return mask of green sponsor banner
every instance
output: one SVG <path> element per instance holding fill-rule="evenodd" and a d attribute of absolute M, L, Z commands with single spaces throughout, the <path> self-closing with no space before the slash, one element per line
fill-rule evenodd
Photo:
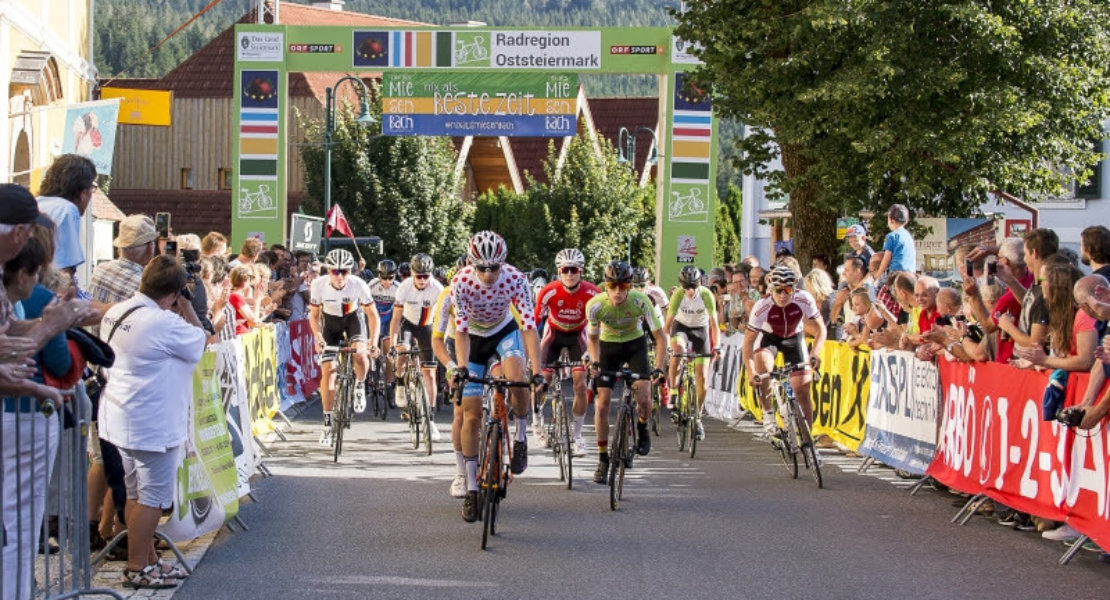
<path fill-rule="evenodd" d="M 224 508 L 226 520 L 236 515 L 238 509 L 237 472 L 218 381 L 216 375 L 216 352 L 205 352 L 194 373 L 193 439 L 197 456 L 211 484 L 211 491 L 220 505 Z M 190 492 L 194 491 L 190 485 Z"/>

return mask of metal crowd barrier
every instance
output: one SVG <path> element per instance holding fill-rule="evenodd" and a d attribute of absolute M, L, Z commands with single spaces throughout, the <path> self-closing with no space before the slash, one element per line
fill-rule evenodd
<path fill-rule="evenodd" d="M 0 565 L 0 600 L 55 600 L 93 596 L 122 597 L 112 590 L 91 588 L 92 569 L 90 558 L 87 483 L 88 460 L 86 450 L 91 408 L 82 384 L 63 392 L 65 400 L 63 407 L 30 398 L 4 398 L 0 444 L 2 448 L 2 476 L 0 480 L 3 520 L 3 556 Z"/>

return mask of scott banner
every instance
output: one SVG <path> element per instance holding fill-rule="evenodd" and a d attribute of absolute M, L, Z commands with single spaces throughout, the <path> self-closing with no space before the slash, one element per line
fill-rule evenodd
<path fill-rule="evenodd" d="M 160 531 L 176 542 L 190 540 L 218 529 L 238 513 L 237 472 L 220 394 L 220 386 L 217 376 L 217 357 L 215 352 L 205 352 L 193 375 L 193 400 L 189 430 L 182 464 L 178 468 L 173 512 L 168 521 L 159 527 Z"/>
<path fill-rule="evenodd" d="M 1064 520 L 1105 548 L 1110 547 L 1110 491 L 1107 467 L 1110 462 L 1110 438 L 1106 425 L 1077 435 L 1056 421 L 1042 421 L 1041 403 L 1048 376 L 1044 373 L 1018 369 L 998 363 L 963 364 L 941 361 L 940 370 L 944 393 L 943 414 L 944 420 L 935 460 L 926 473 L 948 486 L 969 493 L 982 493 L 1014 509 L 1053 520 Z M 1087 387 L 1087 374 L 1073 375 L 1068 382 L 1068 404 L 1075 404 Z"/>
<path fill-rule="evenodd" d="M 383 75 L 382 134 L 389 136 L 423 135 L 430 136 L 499 136 L 562 137 L 574 135 L 577 131 L 578 76 L 572 73 L 470 73 L 454 71 L 434 72 L 411 72 L 388 72 Z"/>
<path fill-rule="evenodd" d="M 876 459 L 890 466 L 916 474 L 924 474 L 934 458 L 936 449 L 939 395 L 939 376 L 936 364 L 916 359 L 912 353 L 903 351 L 876 350 L 871 353 L 871 382 L 866 417 L 866 431 L 858 452 Z"/>

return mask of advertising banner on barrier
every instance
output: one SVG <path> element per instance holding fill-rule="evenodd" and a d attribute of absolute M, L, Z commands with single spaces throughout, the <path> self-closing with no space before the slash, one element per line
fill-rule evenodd
<path fill-rule="evenodd" d="M 811 396 L 813 404 L 813 436 L 825 435 L 852 450 L 857 450 L 864 436 L 866 407 L 870 389 L 871 353 L 869 349 L 854 350 L 846 344 L 837 342 L 827 342 L 823 348 L 819 375 L 811 386 Z"/>
<path fill-rule="evenodd" d="M 275 430 L 272 418 L 280 408 L 281 398 L 278 389 L 276 362 L 276 350 L 274 329 L 262 328 L 253 330 L 238 337 L 243 343 L 247 399 L 250 410 L 253 435 L 259 435 Z"/>
<path fill-rule="evenodd" d="M 871 373 L 864 439 L 859 448 L 860 453 L 874 458 L 890 466 L 916 474 L 924 474 L 934 458 L 937 438 L 937 419 L 939 407 L 939 375 L 935 363 L 917 360 L 912 353 L 901 351 L 876 350 L 871 352 Z"/>
<path fill-rule="evenodd" d="M 189 432 L 182 464 L 178 467 L 173 511 L 169 520 L 158 529 L 175 542 L 190 540 L 218 529 L 238 513 L 238 500 L 235 462 L 220 395 L 220 386 L 217 376 L 217 355 L 210 351 L 204 354 L 193 375 L 193 402 L 190 412 Z"/>
<path fill-rule="evenodd" d="M 243 361 L 242 343 L 236 338 L 213 346 L 217 362 L 216 373 L 227 426 L 236 467 L 239 496 L 244 497 L 251 491 L 249 481 L 256 468 L 256 458 L 251 431 L 250 415 L 246 403 L 246 391 L 245 376 L 242 369 Z"/>
<path fill-rule="evenodd" d="M 935 459 L 927 473 L 950 487 L 970 493 L 983 493 L 1017 510 L 1050 519 L 1067 521 L 1104 548 L 1110 547 L 1110 491 L 1107 466 L 1110 462 L 1110 436 L 1105 426 L 1077 436 L 1056 421 L 1046 422 L 1041 419 L 1041 403 L 1048 375 L 993 363 L 963 364 L 942 362 L 940 370 L 944 393 L 944 421 Z M 1087 388 L 1087 374 L 1071 376 L 1068 386 L 1069 404 L 1074 404 Z"/>
<path fill-rule="evenodd" d="M 737 394 L 739 382 L 738 377 L 741 372 L 743 334 L 736 333 L 721 336 L 717 357 L 710 362 L 705 403 L 706 412 L 712 417 L 730 422 L 740 417 L 742 412 Z"/>
<path fill-rule="evenodd" d="M 313 393 L 319 386 L 321 373 L 316 358 L 314 339 L 312 332 L 307 320 L 291 321 L 288 325 L 290 354 L 289 361 L 285 363 L 283 373 L 284 377 L 285 399 L 294 398 L 294 403 L 302 401 Z M 286 406 L 283 401 L 283 411 Z"/>

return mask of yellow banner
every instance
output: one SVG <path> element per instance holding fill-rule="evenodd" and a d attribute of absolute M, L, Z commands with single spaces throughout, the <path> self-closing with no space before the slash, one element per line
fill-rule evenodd
<path fill-rule="evenodd" d="M 101 91 L 101 99 L 121 98 L 118 119 L 118 123 L 157 126 L 170 126 L 172 121 L 172 91 L 103 87 Z"/>
<path fill-rule="evenodd" d="M 272 419 L 279 409 L 281 401 L 278 386 L 278 375 L 276 371 L 277 360 L 275 336 L 273 328 L 259 328 L 240 336 L 244 349 L 244 366 L 248 401 L 251 417 L 253 434 L 258 435 L 270 432 L 275 429 Z"/>

